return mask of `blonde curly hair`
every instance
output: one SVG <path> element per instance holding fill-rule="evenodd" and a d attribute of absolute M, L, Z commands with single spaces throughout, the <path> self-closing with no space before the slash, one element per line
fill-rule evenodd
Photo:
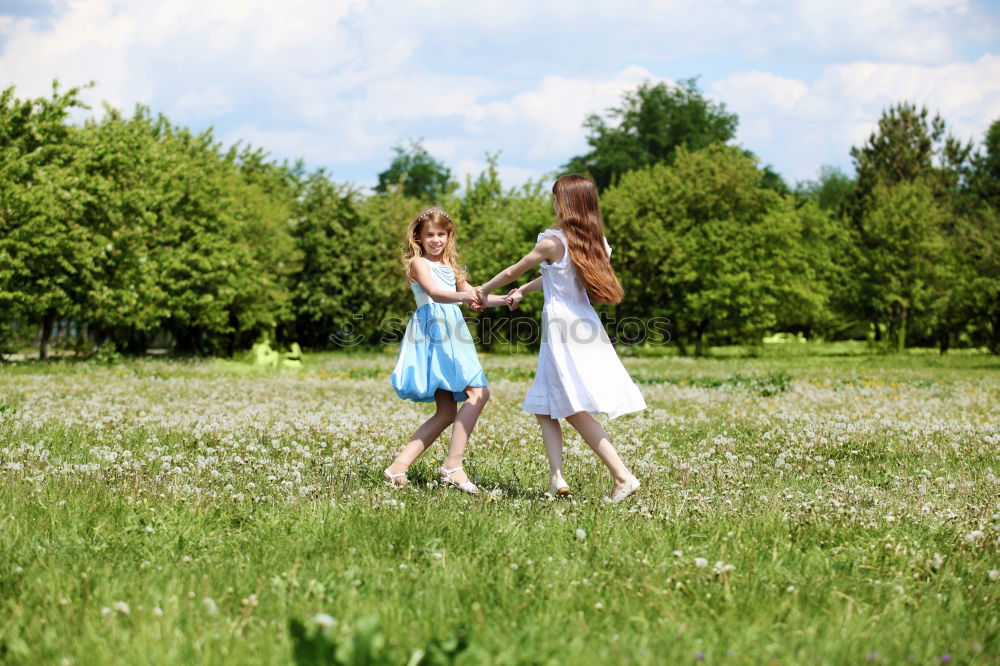
<path fill-rule="evenodd" d="M 456 232 L 453 220 L 444 210 L 438 207 L 434 207 L 423 211 L 409 223 L 403 246 L 402 264 L 404 272 L 408 279 L 412 280 L 411 264 L 418 257 L 423 256 L 423 249 L 419 242 L 419 238 L 425 223 L 432 223 L 444 229 L 448 234 L 448 240 L 443 253 L 443 263 L 451 267 L 455 275 L 456 286 L 461 283 L 467 281 L 467 272 L 464 266 L 458 263 L 455 238 Z"/>

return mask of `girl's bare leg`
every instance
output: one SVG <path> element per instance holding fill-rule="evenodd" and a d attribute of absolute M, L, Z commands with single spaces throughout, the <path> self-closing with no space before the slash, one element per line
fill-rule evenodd
<path fill-rule="evenodd" d="M 468 440 L 484 407 L 489 399 L 490 393 L 486 387 L 468 387 L 466 391 L 467 399 L 454 418 L 454 423 L 449 451 L 443 465 L 445 468 L 452 469 L 461 466 Z M 466 482 L 468 478 L 464 470 L 460 470 L 452 475 L 452 480 L 459 484 Z"/>
<path fill-rule="evenodd" d="M 550 486 L 556 485 L 560 482 L 565 483 L 562 475 L 563 451 L 562 431 L 558 419 L 554 419 L 547 415 L 536 414 L 541 431 L 550 470 Z"/>
<path fill-rule="evenodd" d="M 455 419 L 457 410 L 455 401 L 450 392 L 439 390 L 435 392 L 436 412 L 416 430 L 410 440 L 396 459 L 388 469 L 393 474 L 404 473 L 412 464 L 437 438 Z"/>
<path fill-rule="evenodd" d="M 588 412 L 579 412 L 570 416 L 566 419 L 580 434 L 607 467 L 614 480 L 613 493 L 626 485 L 630 479 L 632 475 L 622 461 L 617 452 L 610 442 L 606 433 L 602 426 Z"/>

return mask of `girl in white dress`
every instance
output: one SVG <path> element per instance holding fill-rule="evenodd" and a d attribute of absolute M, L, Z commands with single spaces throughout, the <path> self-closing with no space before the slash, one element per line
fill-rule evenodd
<path fill-rule="evenodd" d="M 524 400 L 524 410 L 537 415 L 550 464 L 550 495 L 566 496 L 570 492 L 562 474 L 562 435 L 559 419 L 565 418 L 579 433 L 609 469 L 614 484 L 607 500 L 617 502 L 636 492 L 641 484 L 625 465 L 592 413 L 605 412 L 612 418 L 646 408 L 643 397 L 619 359 L 592 304 L 612 304 L 620 302 L 624 294 L 609 260 L 611 252 L 605 237 L 594 182 L 584 176 L 570 175 L 558 179 L 553 187 L 559 226 L 540 233 L 535 249 L 476 290 L 478 300 L 484 304 L 488 293 L 513 281 L 538 264 L 543 276 L 508 294 L 507 303 L 514 310 L 525 292 L 543 289 L 542 340 L 536 377 Z"/>

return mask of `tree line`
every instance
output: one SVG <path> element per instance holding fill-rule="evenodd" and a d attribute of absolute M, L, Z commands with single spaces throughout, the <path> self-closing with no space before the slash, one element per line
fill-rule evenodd
<path fill-rule="evenodd" d="M 483 282 L 532 246 L 538 232 L 553 222 L 550 194 L 541 180 L 510 189 L 500 182 L 495 155 L 484 172 L 462 184 L 417 142 L 399 148 L 372 194 L 335 182 L 327 172 L 272 159 L 259 147 L 222 145 L 210 131 L 193 132 L 140 105 L 130 116 L 109 107 L 101 118 L 72 123 L 72 112 L 84 108 L 80 89 L 53 86 L 51 96 L 21 100 L 12 87 L 0 94 L 0 351 L 9 351 L 38 335 L 43 358 L 51 341 L 88 350 L 107 340 L 129 353 L 164 343 L 181 353 L 232 354 L 262 337 L 315 349 L 391 342 L 414 304 L 399 267 L 401 237 L 410 218 L 432 203 L 444 206 L 457 221 L 460 260 L 468 265 L 472 282 Z M 904 101 L 886 110 L 868 141 L 852 150 L 855 175 L 824 168 L 817 180 L 790 186 L 752 153 L 732 144 L 739 119 L 721 104 L 708 101 L 692 79 L 675 86 L 644 84 L 624 95 L 620 106 L 586 120 L 589 150 L 562 168 L 590 174 L 598 184 L 614 260 L 627 295 L 619 306 L 604 309 L 609 321 L 669 319 L 668 337 L 686 355 L 720 343 L 757 344 L 766 332 L 787 331 L 830 339 L 868 337 L 889 351 L 910 345 L 985 346 L 1000 354 L 1000 121 L 993 122 L 981 146 L 955 139 L 941 118 Z M 540 299 L 530 298 L 518 312 L 470 313 L 484 347 L 509 340 L 539 315 Z"/>

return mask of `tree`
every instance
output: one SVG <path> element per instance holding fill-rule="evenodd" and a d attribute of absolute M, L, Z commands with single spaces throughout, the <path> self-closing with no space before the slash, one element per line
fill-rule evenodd
<path fill-rule="evenodd" d="M 93 284 L 92 272 L 96 249 L 80 220 L 81 202 L 76 194 L 81 182 L 77 157 L 78 131 L 65 122 L 72 108 L 86 108 L 79 97 L 80 87 L 60 92 L 58 82 L 53 82 L 51 97 L 23 101 L 15 98 L 12 86 L 0 93 L 0 311 L 5 319 L 21 316 L 41 327 L 40 358 L 45 358 L 54 324 L 60 317 L 70 317 L 78 313 L 83 291 Z"/>
<path fill-rule="evenodd" d="M 450 193 L 458 186 L 451 177 L 451 171 L 442 163 L 432 157 L 418 141 L 412 141 L 408 147 L 398 145 L 394 147 L 395 156 L 388 169 L 378 174 L 378 183 L 374 188 L 377 193 L 384 194 L 393 186 L 401 184 L 405 196 L 428 202 L 437 202 Z"/>
<path fill-rule="evenodd" d="M 975 196 L 995 209 L 1000 211 L 1000 118 L 992 122 L 988 129 L 984 138 L 985 152 L 976 154 L 973 160 L 972 188 Z"/>
<path fill-rule="evenodd" d="M 565 167 L 567 171 L 590 174 L 601 191 L 612 184 L 623 174 L 631 170 L 658 163 L 670 163 L 681 146 L 692 152 L 715 143 L 725 143 L 734 137 L 738 121 L 737 116 L 727 112 L 724 104 L 707 100 L 698 89 L 697 80 L 693 78 L 679 82 L 677 86 L 644 83 L 634 91 L 625 93 L 621 106 L 609 109 L 605 119 L 595 113 L 589 116 L 584 125 L 590 131 L 587 140 L 592 150 L 584 155 L 572 158 Z"/>
<path fill-rule="evenodd" d="M 487 168 L 475 178 L 467 177 L 463 198 L 457 204 L 458 215 L 456 219 L 460 260 L 469 266 L 469 280 L 473 285 L 482 284 L 529 250 L 537 242 L 537 235 L 555 222 L 551 195 L 541 182 L 529 182 L 517 189 L 504 189 L 498 171 L 498 155 L 487 155 Z M 505 308 L 491 308 L 475 316 L 481 345 L 488 349 L 496 342 L 517 342 L 534 346 L 540 339 L 529 334 L 540 329 L 525 321 L 537 317 L 541 309 L 541 300 L 531 296 L 513 314 Z M 524 276 L 522 283 L 537 277 L 537 273 Z"/>
<path fill-rule="evenodd" d="M 842 214 L 853 193 L 856 184 L 855 179 L 845 173 L 840 169 L 833 166 L 825 165 L 820 168 L 818 179 L 814 181 L 808 181 L 797 183 L 795 190 L 797 195 L 816 202 L 820 209 L 838 214 Z"/>
<path fill-rule="evenodd" d="M 905 346 L 909 332 L 938 328 L 957 319 L 945 314 L 952 309 L 953 291 L 962 277 L 948 248 L 961 223 L 963 191 L 969 184 L 972 145 L 953 139 L 940 115 L 930 116 L 927 109 L 904 101 L 887 109 L 864 145 L 850 150 L 859 177 L 846 207 L 855 240 L 852 309 L 871 321 L 878 337 L 885 326 L 889 335 L 888 349 L 899 351 Z M 939 330 L 936 335 L 940 340 L 944 333 Z"/>
<path fill-rule="evenodd" d="M 929 309 L 934 298 L 935 283 L 947 290 L 951 282 L 941 271 L 946 268 L 942 228 L 945 212 L 933 196 L 932 188 L 920 180 L 890 186 L 881 184 L 867 197 L 863 216 L 855 236 L 859 255 L 856 261 L 860 305 L 869 311 L 874 321 L 887 323 L 889 348 L 895 351 L 904 350 L 911 319 Z"/>
<path fill-rule="evenodd" d="M 900 102 L 884 111 L 879 121 L 877 130 L 872 133 L 863 146 L 851 148 L 851 154 L 857 173 L 857 186 L 854 193 L 853 214 L 855 219 L 863 215 L 865 200 L 879 185 L 888 186 L 921 179 L 932 188 L 935 196 L 943 196 L 949 188 L 955 189 L 965 177 L 972 148 L 971 143 L 964 144 L 948 134 L 945 122 L 937 113 L 931 118 L 927 109 L 907 102 Z"/>
<path fill-rule="evenodd" d="M 292 234 L 304 258 L 300 269 L 293 277 L 293 309 L 295 314 L 292 329 L 287 335 L 307 346 L 322 347 L 330 345 L 330 336 L 346 323 L 354 324 L 351 314 L 372 315 L 368 308 L 383 301 L 383 295 L 372 290 L 370 282 L 385 271 L 372 271 L 370 256 L 373 249 L 364 239 L 366 223 L 358 209 L 357 192 L 333 183 L 321 169 L 310 174 L 304 183 L 296 210 Z"/>
<path fill-rule="evenodd" d="M 798 312 L 800 321 L 822 317 L 828 298 L 828 274 L 833 263 L 830 231 L 824 228 L 827 219 L 813 206 L 801 209 L 790 199 L 762 186 L 764 175 L 753 160 L 738 148 L 718 144 L 692 153 L 680 147 L 673 165 L 658 164 L 628 173 L 602 197 L 617 269 L 625 290 L 625 299 L 616 312 L 621 316 L 663 316 L 672 319 L 676 341 L 683 355 L 693 346 L 698 355 L 714 340 L 757 341 L 763 332 L 774 327 L 783 313 Z"/>

